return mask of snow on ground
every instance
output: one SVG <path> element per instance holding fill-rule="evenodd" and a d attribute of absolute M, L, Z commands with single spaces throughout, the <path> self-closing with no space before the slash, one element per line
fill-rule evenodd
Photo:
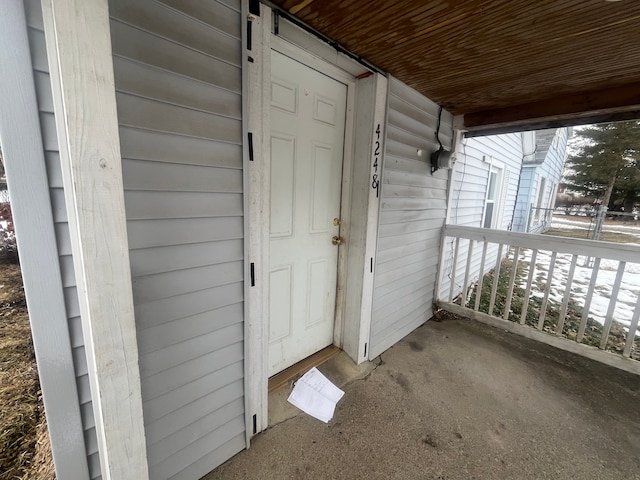
<path fill-rule="evenodd" d="M 627 263 L 623 275 L 619 293 L 615 301 L 614 320 L 627 327 L 629 327 L 640 290 L 640 264 Z M 619 262 L 602 258 L 592 299 L 589 309 L 590 315 L 595 321 L 603 324 L 609 307 L 610 299 L 617 272 Z M 558 253 L 556 258 L 550 290 L 549 299 L 560 304 L 563 302 L 572 256 L 572 254 L 562 254 Z M 587 257 L 579 256 L 577 262 L 571 287 L 571 298 L 584 308 L 588 289 L 593 273 L 593 269 L 587 265 Z M 537 291 L 532 288 L 531 296 L 543 298 L 547 282 L 548 270 L 551 263 L 551 252 L 539 250 L 534 268 L 534 286 L 536 281 L 541 288 Z M 520 258 L 526 263 L 530 265 L 532 250 L 525 250 Z M 521 287 L 525 289 L 528 272 L 521 281 Z"/>
<path fill-rule="evenodd" d="M 627 263 L 624 272 L 619 292 L 615 300 L 614 320 L 627 327 L 629 326 L 640 294 L 640 264 Z M 609 307 L 611 295 L 619 262 L 602 258 L 591 303 L 589 307 L 590 316 L 596 321 L 603 324 Z M 587 257 L 580 256 L 577 262 L 571 289 L 571 298 L 583 307 L 593 272 L 592 268 L 587 265 Z M 559 303 L 563 301 L 572 254 L 557 254 L 549 298 Z M 541 290 L 531 294 L 539 298 L 544 296 L 543 290 L 546 283 L 548 268 L 551 263 L 551 252 L 539 250 L 534 272 L 534 279 L 538 279 L 541 286 Z M 550 227 L 568 230 L 587 230 L 593 227 L 593 219 L 571 218 L 554 215 Z M 640 238 L 640 224 L 626 224 L 614 221 L 606 221 L 603 230 L 631 235 Z M 531 251 L 524 251 L 523 260 L 530 263 Z"/>

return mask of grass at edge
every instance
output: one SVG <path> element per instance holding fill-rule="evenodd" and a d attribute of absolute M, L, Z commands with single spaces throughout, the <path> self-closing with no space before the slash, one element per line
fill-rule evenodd
<path fill-rule="evenodd" d="M 49 480 L 55 478 L 35 359 L 29 321 L 19 265 L 0 264 L 0 452 L 0 480 L 28 479 Z"/>

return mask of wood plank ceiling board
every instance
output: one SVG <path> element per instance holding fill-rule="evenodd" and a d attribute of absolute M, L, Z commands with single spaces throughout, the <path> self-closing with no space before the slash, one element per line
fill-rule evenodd
<path fill-rule="evenodd" d="M 496 122 L 496 111 L 502 111 L 501 122 L 510 121 L 509 110 L 518 107 L 519 117 L 537 118 L 579 114 L 575 110 L 591 108 L 599 112 L 639 110 L 640 100 L 636 94 L 640 80 L 640 2 L 633 0 L 610 1 L 602 0 L 495 0 L 486 1 L 432 0 L 418 2 L 407 0 L 382 0 L 375 2 L 360 0 L 272 0 L 275 4 L 370 63 L 394 76 L 455 114 L 471 114 L 475 126 Z M 629 90 L 627 95 L 611 95 L 616 91 Z M 576 101 L 582 95 L 589 96 L 589 101 Z M 527 110 L 540 101 L 545 105 Z M 493 112 L 485 120 L 483 112 Z M 619 105 L 621 97 L 625 97 L 623 106 Z"/>

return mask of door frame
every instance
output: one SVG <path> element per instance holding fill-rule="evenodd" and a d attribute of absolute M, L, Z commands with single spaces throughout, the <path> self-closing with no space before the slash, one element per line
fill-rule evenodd
<path fill-rule="evenodd" d="M 366 268 L 346 268 L 354 259 L 374 253 L 377 227 L 378 201 L 365 186 L 372 182 L 366 179 L 373 164 L 375 147 L 374 128 L 364 125 L 383 122 L 386 103 L 386 78 L 345 56 L 337 53 L 335 49 L 317 38 L 280 18 L 278 36 L 274 32 L 273 12 L 269 6 L 260 2 L 260 15 L 250 15 L 252 42 L 247 51 L 247 127 L 248 157 L 247 166 L 248 178 L 245 188 L 246 211 L 249 217 L 245 234 L 250 276 L 246 302 L 246 332 L 245 349 L 247 356 L 245 387 L 249 422 L 247 428 L 251 437 L 268 427 L 268 378 L 270 175 L 270 125 L 271 51 L 275 50 L 348 86 L 342 174 L 340 235 L 345 239 L 338 252 L 338 264 L 333 345 L 349 350 L 349 356 L 358 363 L 367 360 L 366 347 L 369 338 L 370 316 L 360 302 L 371 301 L 372 279 L 367 256 Z M 365 232 L 362 225 L 353 226 L 351 220 L 352 201 L 370 209 L 368 217 L 370 228 Z M 346 290 L 352 286 L 353 278 L 359 278 L 360 284 L 347 295 Z M 364 120 L 355 124 L 357 109 Z M 353 178 L 355 169 L 364 178 Z M 353 301 L 349 300 L 355 295 L 359 298 Z M 349 316 L 344 315 L 348 305 Z M 359 184 L 357 193 L 354 186 Z"/>

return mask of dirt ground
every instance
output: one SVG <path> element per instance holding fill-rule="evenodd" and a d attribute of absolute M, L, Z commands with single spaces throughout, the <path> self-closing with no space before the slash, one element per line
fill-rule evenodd
<path fill-rule="evenodd" d="M 54 478 L 54 473 L 46 424 L 32 342 L 30 327 L 19 265 L 0 264 L 0 480 L 30 479 L 47 480 Z"/>
<path fill-rule="evenodd" d="M 210 474 L 205 479 L 417 479 L 449 480 L 526 479 L 640 479 L 640 377 L 466 319 L 448 318 L 441 322 L 430 321 L 383 354 L 381 364 L 366 378 L 347 385 L 334 419 L 327 425 L 304 414 L 279 424 L 254 438 L 250 449 L 239 454 Z"/>

